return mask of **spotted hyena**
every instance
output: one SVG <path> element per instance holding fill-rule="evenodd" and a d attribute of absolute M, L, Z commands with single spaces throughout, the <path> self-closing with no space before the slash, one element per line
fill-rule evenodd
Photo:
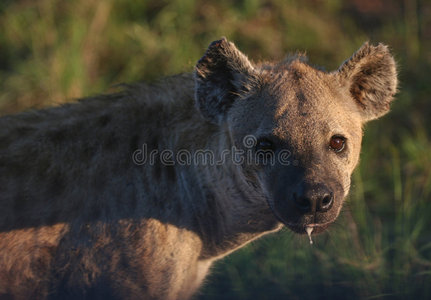
<path fill-rule="evenodd" d="M 314 234 L 324 231 L 337 217 L 350 186 L 350 176 L 358 161 L 361 145 L 362 125 L 387 113 L 396 90 L 397 80 L 395 63 L 386 46 L 365 44 L 335 71 L 327 72 L 314 68 L 301 56 L 290 57 L 282 62 L 254 64 L 230 42 L 224 39 L 212 43 L 197 64 L 194 73 L 170 77 L 152 85 L 140 84 L 129 86 L 119 93 L 95 97 L 72 104 L 0 118 L 0 295 L 8 299 L 72 298 L 81 299 L 188 299 L 199 286 L 213 262 L 264 234 L 278 230 L 283 225 L 300 234 L 310 231 Z"/>

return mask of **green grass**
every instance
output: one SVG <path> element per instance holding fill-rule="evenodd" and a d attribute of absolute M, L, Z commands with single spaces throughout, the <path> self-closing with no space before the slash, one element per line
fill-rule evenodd
<path fill-rule="evenodd" d="M 203 299 L 273 299 L 277 296 L 292 299 L 356 298 L 385 299 L 431 299 L 431 124 L 430 111 L 431 39 L 430 18 L 426 12 L 431 10 L 431 4 L 421 1 L 388 2 L 380 0 L 352 1 L 332 0 L 328 1 L 258 0 L 228 1 L 135 1 L 129 0 L 107 1 L 85 0 L 68 1 L 50 0 L 28 1 L 23 0 L 0 2 L 0 114 L 14 113 L 32 107 L 42 107 L 102 92 L 119 83 L 154 79 L 163 76 L 191 70 L 210 42 L 225 35 L 254 60 L 280 59 L 290 52 L 305 50 L 313 63 L 334 69 L 366 40 L 390 44 L 398 62 L 400 71 L 400 90 L 390 115 L 367 125 L 360 166 L 354 174 L 351 192 L 342 215 L 329 231 L 315 238 L 315 244 L 310 246 L 306 237 L 296 236 L 286 230 L 257 241 L 217 263 L 199 297 Z"/>

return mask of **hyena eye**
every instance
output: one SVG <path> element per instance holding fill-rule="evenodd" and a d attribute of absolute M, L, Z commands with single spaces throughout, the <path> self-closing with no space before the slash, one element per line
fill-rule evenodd
<path fill-rule="evenodd" d="M 333 135 L 335 136 L 332 136 L 330 141 L 329 146 L 332 150 L 338 153 L 343 151 L 345 148 L 345 146 L 346 138 L 342 136 L 337 135 Z"/>
<path fill-rule="evenodd" d="M 269 140 L 265 138 L 260 138 L 262 139 L 258 139 L 256 145 L 256 151 L 260 150 L 265 151 L 270 151 L 268 150 L 274 151 L 275 149 L 274 144 Z"/>

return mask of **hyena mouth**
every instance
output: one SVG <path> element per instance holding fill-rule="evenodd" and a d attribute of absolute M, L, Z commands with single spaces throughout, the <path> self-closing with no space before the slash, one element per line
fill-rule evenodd
<path fill-rule="evenodd" d="M 296 222 L 290 222 L 285 219 L 281 216 L 280 215 L 274 207 L 273 203 L 268 199 L 267 198 L 267 203 L 276 219 L 283 224 L 292 231 L 298 234 L 307 234 L 307 228 L 313 228 L 312 233 L 312 234 L 316 234 L 324 232 L 335 220 L 323 223 L 318 223 Z"/>
<path fill-rule="evenodd" d="M 307 228 L 311 228 L 313 229 L 311 233 L 312 234 L 318 234 L 324 232 L 329 226 L 332 222 L 329 222 L 325 223 L 314 223 L 310 224 L 292 223 L 284 223 L 289 229 L 296 233 L 301 234 L 307 234 Z"/>

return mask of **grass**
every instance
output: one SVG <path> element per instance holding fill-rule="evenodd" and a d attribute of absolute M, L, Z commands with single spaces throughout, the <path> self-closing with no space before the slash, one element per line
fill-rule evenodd
<path fill-rule="evenodd" d="M 351 194 L 341 217 L 328 232 L 315 238 L 315 244 L 310 246 L 306 237 L 296 236 L 286 230 L 255 242 L 217 263 L 199 297 L 203 299 L 272 299 L 277 296 L 292 299 L 341 298 L 392 299 L 431 299 L 431 127 L 429 96 L 431 92 L 429 81 L 431 67 L 431 33 L 430 4 L 424 1 L 386 2 L 382 0 L 346 1 L 243 0 L 234 2 L 182 1 L 81 0 L 73 1 L 46 0 L 32 1 L 21 0 L 0 2 L 0 114 L 12 113 L 33 107 L 42 107 L 105 91 L 117 83 L 150 80 L 167 75 L 191 70 L 210 41 L 226 35 L 254 60 L 281 59 L 289 52 L 306 50 L 313 63 L 334 69 L 366 40 L 390 44 L 400 67 L 400 92 L 390 115 L 367 126 L 360 166 L 354 174 Z"/>

